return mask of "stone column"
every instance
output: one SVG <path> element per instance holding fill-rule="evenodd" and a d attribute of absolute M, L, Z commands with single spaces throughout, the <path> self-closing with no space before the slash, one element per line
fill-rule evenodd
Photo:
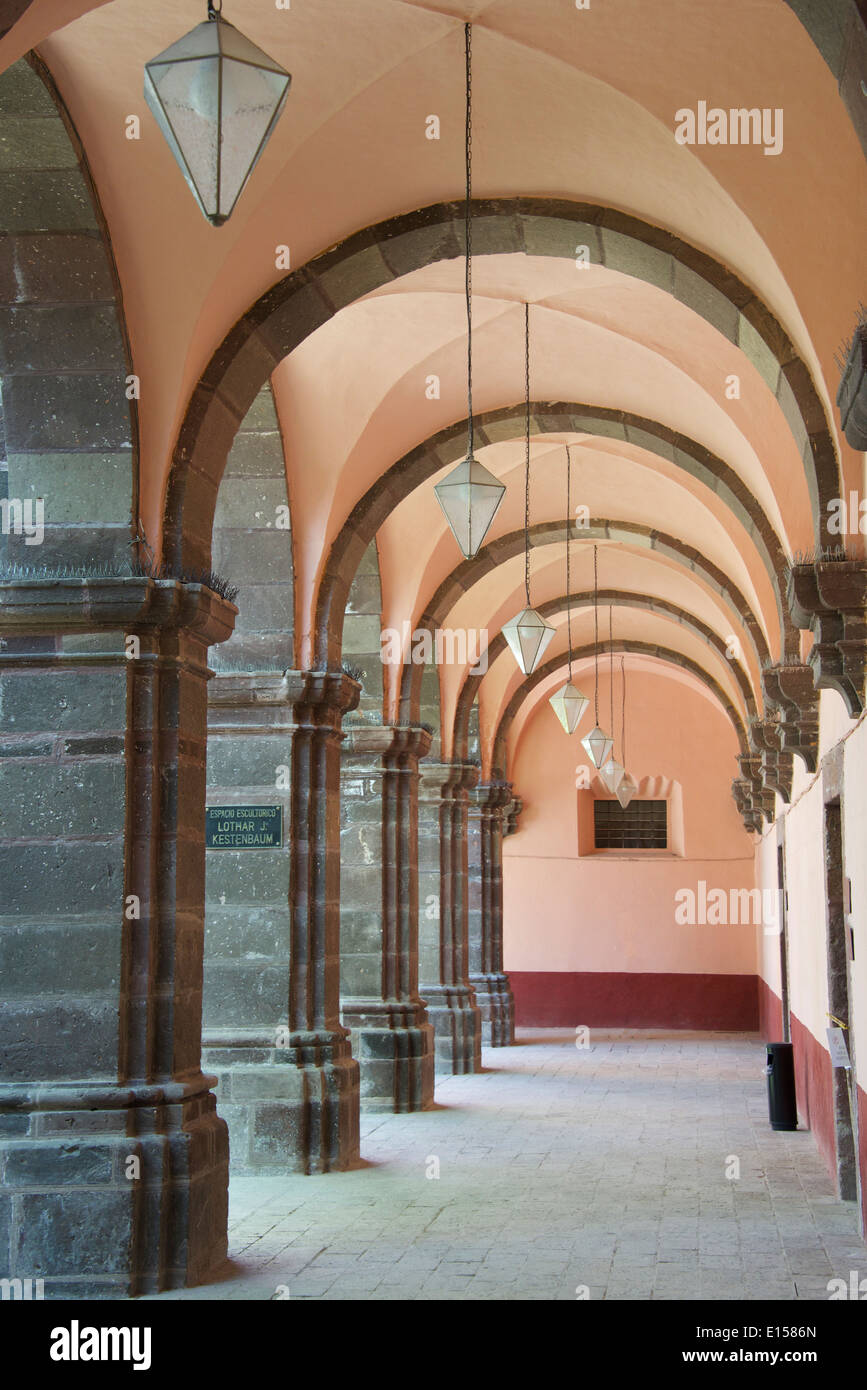
<path fill-rule="evenodd" d="M 281 1038 L 280 1061 L 292 1069 L 287 1082 L 294 1104 L 282 1109 L 278 1120 L 287 1156 L 286 1167 L 306 1172 L 322 1172 L 352 1166 L 359 1159 L 359 1068 L 351 1054 L 349 1034 L 340 1021 L 340 752 L 342 715 L 357 705 L 360 685 L 342 672 L 287 672 L 293 709 L 294 730 L 291 757 L 288 1026 Z"/>
<path fill-rule="evenodd" d="M 401 1112 L 429 1108 L 433 1103 L 434 1073 L 434 1035 L 418 990 L 418 764 L 431 745 L 427 730 L 366 725 L 347 729 L 342 759 L 341 842 L 341 977 L 343 1022 L 350 1030 L 361 1073 L 361 1098 L 364 1109 L 385 1109 Z"/>
<path fill-rule="evenodd" d="M 125 1297 L 204 1281 L 226 1258 L 228 1135 L 200 1063 L 202 968 L 207 647 L 230 635 L 236 609 L 200 584 L 131 578 L 14 580 L 0 585 L 0 717 L 3 748 L 0 800 L 0 964 L 5 1000 L 0 1027 L 0 1275 L 44 1279 L 46 1297 Z"/>
<path fill-rule="evenodd" d="M 428 1015 L 435 1031 L 436 1071 L 443 1073 L 461 1074 L 481 1071 L 481 1017 L 469 976 L 468 908 L 467 803 L 469 789 L 478 781 L 479 771 L 473 764 L 422 764 L 419 797 L 419 954 L 420 992 L 427 1005 Z"/>
<path fill-rule="evenodd" d="M 503 817 L 513 798 L 510 784 L 497 782 L 477 786 L 470 794 L 469 819 L 469 979 L 474 988 L 482 1020 L 482 1040 L 492 1046 L 506 1046 L 514 1043 L 514 1002 L 508 977 L 503 970 L 502 857 Z"/>
<path fill-rule="evenodd" d="M 287 1153 L 286 1129 L 294 1112 L 294 1076 L 282 1062 L 282 1043 L 288 1026 L 291 763 L 294 729 L 290 685 L 286 676 L 274 673 L 216 676 L 209 685 L 207 802 L 212 805 L 267 804 L 282 807 L 282 844 L 277 848 L 246 850 L 206 849 L 206 889 L 203 1027 L 203 1063 L 220 1078 L 217 1090 L 219 1111 L 229 1126 L 231 1169 L 238 1172 L 285 1172 L 293 1165 Z"/>
<path fill-rule="evenodd" d="M 230 1129 L 233 1172 L 320 1172 L 349 1167 L 358 1159 L 359 1077 L 347 1031 L 339 1021 L 340 917 L 339 805 L 342 714 L 358 702 L 359 685 L 342 673 L 289 672 L 218 677 L 213 686 L 210 716 L 209 800 L 279 804 L 284 808 L 283 846 L 278 850 L 209 851 L 204 1040 L 208 1065 L 219 1074 L 219 1103 Z"/>

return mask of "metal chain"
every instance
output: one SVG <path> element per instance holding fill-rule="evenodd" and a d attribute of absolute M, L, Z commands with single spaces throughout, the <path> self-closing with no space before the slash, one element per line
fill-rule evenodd
<path fill-rule="evenodd" d="M 625 660 L 621 656 L 622 698 L 622 723 L 621 746 L 621 761 L 624 767 L 626 766 L 625 737 L 626 686 L 625 669 Z"/>
<path fill-rule="evenodd" d="M 529 536 L 530 514 L 530 358 L 529 335 L 529 304 L 525 302 L 525 404 L 526 418 L 525 433 L 526 455 L 525 510 L 525 581 L 527 608 L 531 607 L 530 592 L 530 543 Z"/>
<path fill-rule="evenodd" d="M 468 458 L 473 457 L 474 439 L 472 380 L 472 224 L 471 210 L 472 188 L 472 66 L 471 23 L 465 23 L 466 88 L 465 149 L 466 187 L 465 218 L 465 288 L 467 327 L 467 381 L 468 403 Z"/>
<path fill-rule="evenodd" d="M 610 660 L 609 664 L 610 668 L 610 724 L 612 743 L 614 736 L 614 672 L 613 649 L 613 603 L 609 607 L 609 652 Z M 614 750 L 612 746 L 612 756 Z"/>
<path fill-rule="evenodd" d="M 570 447 L 567 443 L 566 447 L 567 465 L 567 497 L 566 520 L 566 582 L 567 604 L 567 628 L 569 652 L 569 682 L 572 682 L 572 650 L 571 627 L 571 595 L 570 572 L 570 536 L 571 514 L 571 462 Z"/>
<path fill-rule="evenodd" d="M 598 623 L 598 573 L 597 546 L 594 545 L 593 553 L 594 569 L 594 630 L 595 688 L 594 705 L 595 717 L 594 721 L 597 728 L 599 723 L 598 712 L 599 672 L 599 646 Z"/>

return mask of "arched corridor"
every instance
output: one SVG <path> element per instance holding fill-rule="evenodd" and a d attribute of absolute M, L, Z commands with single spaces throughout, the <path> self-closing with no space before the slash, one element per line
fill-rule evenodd
<path fill-rule="evenodd" d="M 830 1281 L 864 1267 L 867 1196 L 867 285 L 867 26 L 857 0 L 660 0 L 441 0 L 225 0 L 21 0 L 0 6 L 0 1282 L 38 1281 L 46 1300 L 343 1298 L 618 1299 L 827 1300 Z"/>

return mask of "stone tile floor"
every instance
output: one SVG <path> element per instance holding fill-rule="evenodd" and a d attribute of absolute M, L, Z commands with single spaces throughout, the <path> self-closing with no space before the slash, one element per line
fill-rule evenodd
<path fill-rule="evenodd" d="M 827 1280 L 857 1270 L 867 1277 L 867 1249 L 858 1234 L 855 1206 L 839 1202 L 810 1132 L 774 1133 L 768 1123 L 763 1045 L 754 1037 L 736 1034 L 593 1031 L 590 1048 L 579 1050 L 568 1030 L 523 1030 L 514 1049 L 485 1049 L 483 1075 L 437 1079 L 437 1110 L 413 1115 L 362 1115 L 362 1167 L 352 1172 L 310 1177 L 233 1177 L 230 1198 L 230 1271 L 221 1283 L 157 1297 L 176 1299 L 494 1299 L 575 1300 L 580 1285 L 593 1300 L 673 1300 L 828 1299 Z M 741 1176 L 726 1177 L 737 1159 Z"/>

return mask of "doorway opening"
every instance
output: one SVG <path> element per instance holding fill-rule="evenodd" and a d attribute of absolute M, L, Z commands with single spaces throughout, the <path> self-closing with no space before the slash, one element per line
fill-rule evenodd
<path fill-rule="evenodd" d="M 845 888 L 841 801 L 836 798 L 824 806 L 824 820 L 827 927 L 828 993 L 830 1015 L 845 1029 L 847 1046 L 851 1049 L 849 962 L 846 937 Z M 833 1067 L 832 1076 L 836 1149 L 836 1166 L 839 1194 L 842 1200 L 854 1201 L 857 1197 L 857 1168 L 855 1148 L 854 1072 L 841 1067 Z"/>

